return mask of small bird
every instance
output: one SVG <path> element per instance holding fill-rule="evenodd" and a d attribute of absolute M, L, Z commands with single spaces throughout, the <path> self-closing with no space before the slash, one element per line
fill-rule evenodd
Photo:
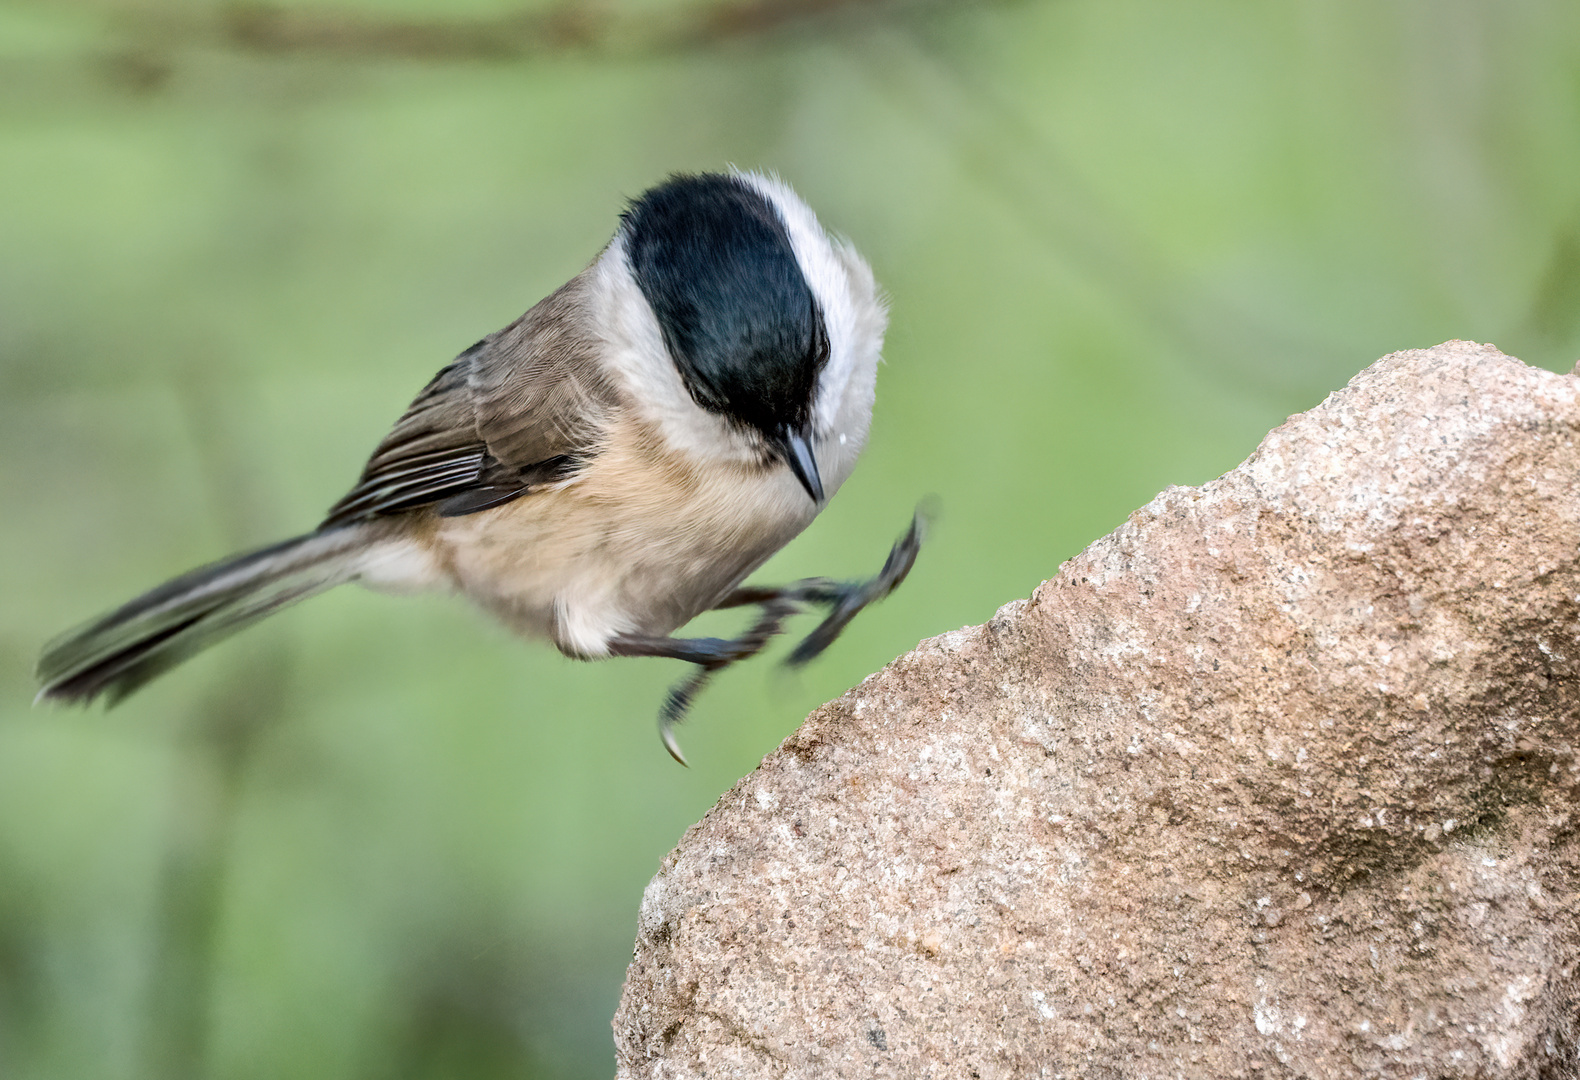
<path fill-rule="evenodd" d="M 663 745 L 684 765 L 672 730 L 712 674 L 761 650 L 791 616 L 809 606 L 829 612 L 786 662 L 801 665 L 822 652 L 861 609 L 895 589 L 915 563 L 923 519 L 917 514 L 876 578 L 852 584 L 814 578 L 779 587 L 742 587 L 746 577 L 805 528 L 850 474 L 867 437 L 887 313 L 870 269 L 851 246 L 826 234 L 811 210 L 779 179 L 749 172 L 673 176 L 629 203 L 613 238 L 590 266 L 512 323 L 466 349 L 434 377 L 375 450 L 356 484 L 313 532 L 189 571 L 47 645 L 38 664 L 39 699 L 85 703 L 102 696 L 112 704 L 202 649 L 300 599 L 348 581 L 395 591 L 442 587 L 461 592 L 524 636 L 544 637 L 573 659 L 661 656 L 696 664 L 696 672 L 670 690 L 659 715 Z M 672 637 L 672 633 L 705 610 L 757 606 L 756 622 L 734 639 Z"/>

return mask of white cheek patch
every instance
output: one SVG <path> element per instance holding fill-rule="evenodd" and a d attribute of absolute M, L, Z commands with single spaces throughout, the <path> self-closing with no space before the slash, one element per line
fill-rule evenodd
<path fill-rule="evenodd" d="M 608 347 L 605 356 L 610 368 L 622 379 L 634 409 L 642 419 L 657 427 L 670 446 L 698 457 L 723 461 L 749 461 L 759 457 L 759 450 L 721 418 L 697 406 L 667 350 L 657 318 L 630 272 L 623 235 L 616 236 L 591 270 L 595 305 L 601 313 L 600 329 Z"/>

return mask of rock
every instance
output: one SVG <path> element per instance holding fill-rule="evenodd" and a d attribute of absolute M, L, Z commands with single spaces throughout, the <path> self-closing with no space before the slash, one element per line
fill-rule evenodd
<path fill-rule="evenodd" d="M 620 1077 L 1554 1077 L 1580 1076 L 1577 978 L 1580 601 L 1580 380 L 1527 367 L 1487 346 L 1456 342 L 1385 357 L 1319 406 L 1274 430 L 1245 464 L 1201 488 L 1170 488 L 991 622 L 931 639 L 818 712 L 689 831 L 648 888 L 616 1027 Z"/>

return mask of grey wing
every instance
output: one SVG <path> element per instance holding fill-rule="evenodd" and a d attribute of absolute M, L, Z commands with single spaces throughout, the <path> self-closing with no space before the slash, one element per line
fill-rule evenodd
<path fill-rule="evenodd" d="M 378 446 L 354 488 L 333 507 L 319 528 L 328 528 L 432 505 L 441 516 L 458 516 L 501 505 L 546 484 L 568 479 L 597 451 L 599 436 L 616 404 L 614 391 L 597 363 L 594 339 L 578 330 L 578 279 L 544 300 L 515 323 L 469 348 L 436 375 Z"/>

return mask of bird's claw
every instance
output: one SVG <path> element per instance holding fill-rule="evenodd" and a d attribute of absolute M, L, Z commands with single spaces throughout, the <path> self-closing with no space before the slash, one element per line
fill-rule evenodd
<path fill-rule="evenodd" d="M 784 663 L 797 669 L 819 656 L 864 608 L 890 595 L 906 578 L 917 558 L 929 518 L 920 508 L 914 515 L 907 532 L 895 543 L 878 575 L 863 582 L 839 582 L 826 578 L 808 578 L 771 593 L 753 595 L 750 601 L 758 605 L 762 613 L 752 627 L 735 639 L 708 639 L 706 658 L 694 660 L 696 671 L 669 690 L 659 716 L 660 739 L 668 753 L 681 765 L 688 765 L 675 736 L 675 728 L 683 721 L 694 699 L 715 673 L 735 662 L 757 654 L 782 630 L 784 620 L 810 606 L 829 608 L 829 613 L 813 631 L 796 646 Z"/>

